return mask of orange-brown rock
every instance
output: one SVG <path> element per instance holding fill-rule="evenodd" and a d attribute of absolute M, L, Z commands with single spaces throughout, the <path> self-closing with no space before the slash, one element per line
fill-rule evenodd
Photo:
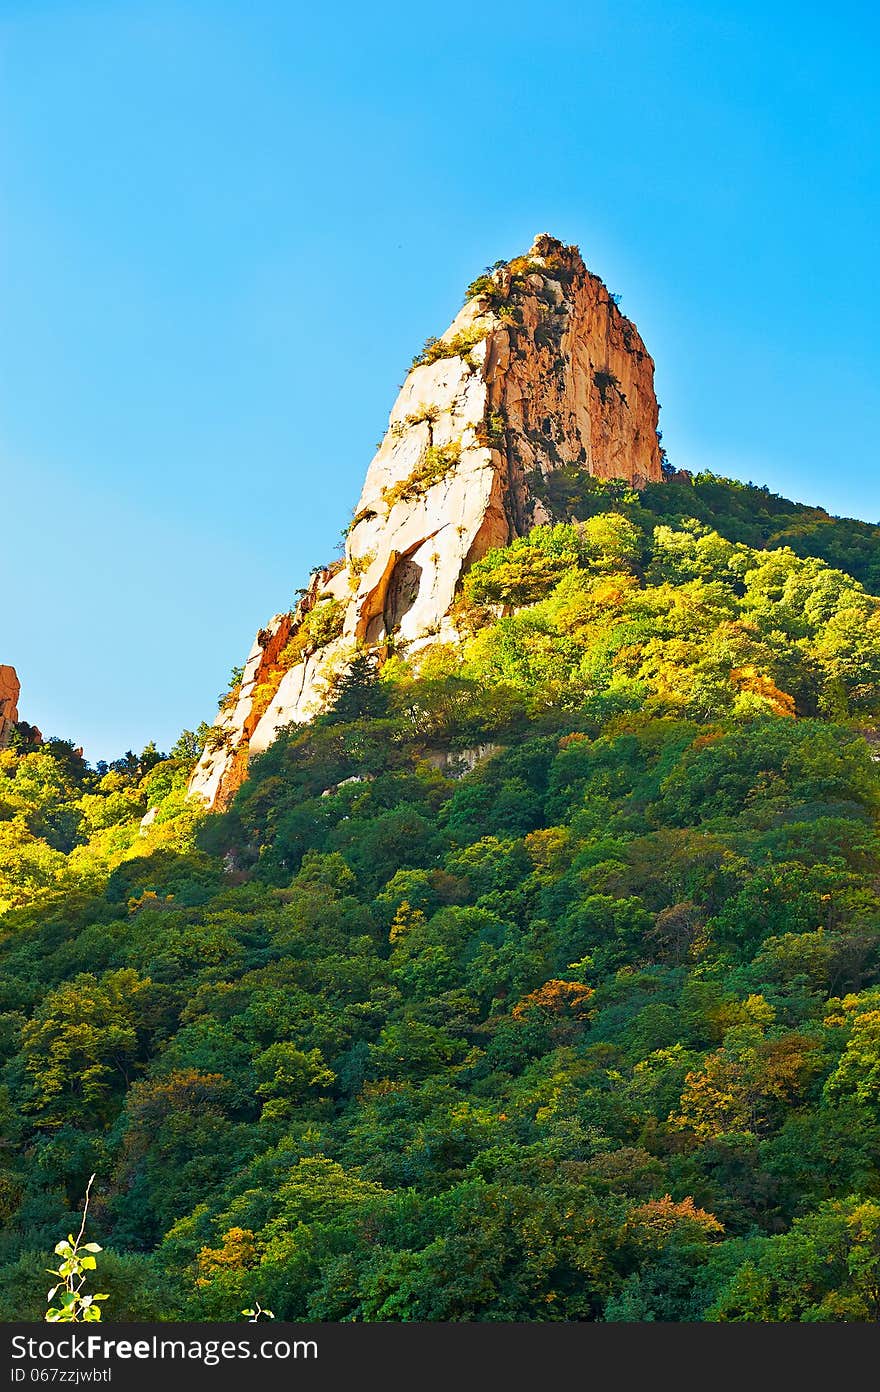
<path fill-rule="evenodd" d="M 258 633 L 243 670 L 241 681 L 228 695 L 213 725 L 211 735 L 190 782 L 189 792 L 210 806 L 224 805 L 229 796 L 241 782 L 245 772 L 249 742 L 271 692 L 277 685 L 278 661 L 291 632 L 292 618 L 291 614 L 278 614 Z"/>
<path fill-rule="evenodd" d="M 600 279 L 587 270 L 577 249 L 541 234 L 526 256 L 501 264 L 475 282 L 467 302 L 440 340 L 430 341 L 409 372 L 391 412 L 388 430 L 370 466 L 348 534 L 344 561 L 316 575 L 295 614 L 271 621 L 272 643 L 256 642 L 241 687 L 216 719 L 212 740 L 194 773 L 189 791 L 210 806 L 222 806 L 244 777 L 249 756 L 268 747 L 283 726 L 306 721 L 322 709 L 333 677 L 360 647 L 382 650 L 392 635 L 398 651 L 458 637 L 450 613 L 463 575 L 487 551 L 549 519 L 544 484 L 556 469 L 571 465 L 603 479 L 622 479 L 637 488 L 662 478 L 652 361 L 635 326 L 622 314 Z M 322 604 L 335 622 L 315 624 L 313 611 Z"/>
<path fill-rule="evenodd" d="M 654 365 L 634 324 L 622 314 L 601 280 L 587 270 L 576 248 L 564 247 L 546 235 L 537 238 L 528 260 L 542 259 L 546 270 L 513 277 L 508 267 L 496 273 L 503 305 L 512 303 L 523 319 L 492 332 L 484 374 L 489 386 L 489 410 L 503 416 L 510 485 L 514 495 L 512 525 L 517 532 L 532 522 L 529 476 L 536 468 L 544 477 L 565 462 L 574 464 L 603 479 L 622 479 L 639 488 L 661 479 L 661 460 L 657 433 L 658 411 L 653 383 Z M 526 289 L 515 288 L 523 279 Z"/>
<path fill-rule="evenodd" d="M 15 668 L 7 665 L 0 665 L 0 749 L 5 748 L 8 743 L 11 732 L 18 720 L 18 714 L 17 705 L 20 693 L 20 685 Z"/>

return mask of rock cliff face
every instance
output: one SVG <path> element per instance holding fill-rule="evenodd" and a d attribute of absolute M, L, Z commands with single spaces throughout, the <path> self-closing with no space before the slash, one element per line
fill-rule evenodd
<path fill-rule="evenodd" d="M 294 615 L 277 615 L 257 637 L 238 687 L 219 714 L 190 785 L 190 793 L 212 807 L 224 806 L 245 775 L 249 756 L 266 749 L 284 725 L 304 722 L 321 710 L 330 680 L 359 648 L 374 648 L 381 657 L 390 638 L 398 650 L 456 638 L 450 610 L 463 574 L 492 547 L 502 545 L 550 517 L 540 495 L 542 481 L 562 465 L 574 465 L 598 477 L 622 479 L 637 487 L 662 478 L 652 361 L 635 326 L 619 310 L 601 280 L 587 270 L 577 249 L 541 234 L 527 255 L 496 266 L 474 281 L 463 309 L 439 340 L 430 340 L 410 371 L 391 412 L 389 428 L 371 464 L 346 538 L 345 559 L 315 574 Z"/>
<path fill-rule="evenodd" d="M 18 719 L 17 705 L 20 692 L 20 685 L 15 668 L 7 665 L 0 665 L 0 749 L 6 748 L 11 732 Z"/>

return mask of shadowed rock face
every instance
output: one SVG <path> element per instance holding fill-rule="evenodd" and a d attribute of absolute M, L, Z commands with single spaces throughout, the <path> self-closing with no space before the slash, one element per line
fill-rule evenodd
<path fill-rule="evenodd" d="M 5 748 L 12 730 L 18 719 L 17 705 L 20 693 L 20 685 L 15 668 L 7 665 L 0 665 L 0 749 Z"/>
<path fill-rule="evenodd" d="M 425 350 L 408 375 L 391 412 L 388 431 L 370 465 L 347 538 L 344 561 L 315 575 L 294 616 L 276 616 L 251 650 L 241 687 L 215 721 L 214 736 L 193 774 L 189 791 L 210 806 L 223 806 L 245 775 L 249 755 L 266 749 L 284 725 L 305 722 L 321 710 L 329 681 L 359 647 L 383 648 L 390 636 L 399 650 L 458 637 L 449 613 L 464 573 L 489 550 L 550 519 L 540 495 L 542 481 L 562 465 L 575 465 L 600 478 L 621 478 L 637 488 L 662 478 L 652 362 L 636 328 L 618 309 L 601 280 L 587 270 L 578 250 L 541 234 L 527 255 L 500 265 L 475 282 L 475 291 L 441 339 Z M 330 603 L 338 623 L 316 643 L 296 641 L 309 633 L 308 614 Z"/>

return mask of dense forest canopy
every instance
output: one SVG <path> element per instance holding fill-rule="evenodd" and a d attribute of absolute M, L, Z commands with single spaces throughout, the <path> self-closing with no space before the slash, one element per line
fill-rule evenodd
<path fill-rule="evenodd" d="M 339 672 L 328 713 L 286 733 L 259 759 L 227 812 L 205 817 L 185 801 L 185 781 L 203 734 L 92 770 L 69 742 L 38 743 L 26 726 L 0 758 L 0 1037 L 4 1144 L 0 1165 L 0 1311 L 5 1319 L 41 1317 L 47 1253 L 70 1225 L 93 1170 L 92 1223 L 101 1240 L 105 1319 L 233 1319 L 258 1300 L 281 1318 L 340 1320 L 876 1320 L 880 1314 L 880 792 L 876 749 L 880 691 L 880 530 L 706 474 L 633 491 L 562 469 L 547 486 L 554 522 L 487 556 L 468 572 L 455 612 L 463 642 L 390 655 L 380 673 L 367 653 Z"/>

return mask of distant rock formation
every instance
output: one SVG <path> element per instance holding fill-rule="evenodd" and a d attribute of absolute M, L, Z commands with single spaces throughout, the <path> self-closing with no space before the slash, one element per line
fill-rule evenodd
<path fill-rule="evenodd" d="M 307 721 L 323 708 L 330 679 L 360 647 L 383 653 L 390 638 L 398 650 L 457 638 L 450 611 L 464 573 L 488 551 L 550 519 L 542 485 L 560 466 L 574 466 L 602 479 L 622 479 L 638 489 L 663 477 L 652 361 L 634 324 L 622 314 L 601 280 L 587 270 L 578 250 L 543 234 L 525 256 L 495 266 L 475 281 L 463 309 L 439 340 L 430 340 L 410 370 L 393 408 L 387 432 L 371 464 L 347 535 L 344 560 L 316 573 L 293 615 L 277 615 L 258 635 L 238 687 L 219 714 L 190 784 L 190 793 L 210 807 L 223 807 L 245 776 L 249 756 L 266 749 L 285 725 Z"/>
<path fill-rule="evenodd" d="M 11 733 L 18 720 L 18 712 L 17 705 L 20 693 L 20 684 L 15 668 L 7 665 L 0 665 L 0 749 L 5 748 L 8 744 Z"/>

